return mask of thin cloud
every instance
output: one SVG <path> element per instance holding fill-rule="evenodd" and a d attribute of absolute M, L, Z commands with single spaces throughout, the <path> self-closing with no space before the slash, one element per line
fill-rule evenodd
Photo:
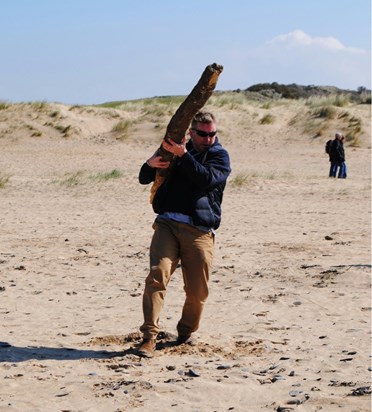
<path fill-rule="evenodd" d="M 330 85 L 348 89 L 356 89 L 361 86 L 371 88 L 371 51 L 344 46 L 336 37 L 319 37 L 311 36 L 301 30 L 295 30 L 286 34 L 279 35 L 253 49 L 244 50 L 242 46 L 229 49 L 229 61 L 234 62 L 234 67 L 230 68 L 234 74 L 233 78 L 226 79 L 226 88 L 233 84 L 237 85 L 246 84 L 251 85 L 256 83 L 269 82 L 326 85 Z M 222 78 L 221 84 L 225 82 Z"/>
<path fill-rule="evenodd" d="M 367 51 L 360 49 L 356 48 L 352 48 L 344 46 L 339 40 L 333 37 L 313 37 L 301 30 L 295 30 L 289 33 L 285 34 L 278 35 L 266 43 L 269 45 L 276 46 L 280 46 L 288 48 L 305 48 L 314 47 L 319 49 L 331 51 L 338 51 L 356 53 L 365 54 Z"/>

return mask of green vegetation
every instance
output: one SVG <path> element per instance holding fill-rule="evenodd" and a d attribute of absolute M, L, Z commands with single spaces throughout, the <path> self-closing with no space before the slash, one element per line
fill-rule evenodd
<path fill-rule="evenodd" d="M 337 113 L 335 108 L 331 106 L 324 106 L 313 111 L 313 115 L 316 117 L 328 119 L 333 119 L 336 117 L 336 113 Z"/>
<path fill-rule="evenodd" d="M 348 124 L 347 128 L 347 132 L 345 136 L 345 139 L 348 144 L 353 147 L 360 147 L 361 143 L 360 138 L 360 136 L 362 132 L 362 123 L 361 119 L 355 117 L 351 117 Z"/>
<path fill-rule="evenodd" d="M 85 171 L 81 170 L 71 173 L 66 173 L 64 178 L 61 182 L 62 185 L 69 187 L 73 187 L 86 184 L 90 182 L 106 182 L 110 180 L 119 178 L 123 175 L 122 171 L 116 169 L 111 170 L 113 171 L 105 172 L 98 172 L 93 174 L 89 174 Z"/>
<path fill-rule="evenodd" d="M 270 101 L 266 102 L 262 105 L 263 110 L 264 109 L 268 109 L 267 110 L 271 108 L 272 106 L 272 102 Z"/>
<path fill-rule="evenodd" d="M 229 181 L 229 185 L 235 188 L 240 188 L 250 186 L 254 184 L 258 184 L 267 181 L 280 180 L 287 181 L 292 179 L 295 177 L 292 172 L 287 171 L 281 172 L 274 171 L 265 173 L 251 172 L 239 172 L 233 177 Z"/>
<path fill-rule="evenodd" d="M 95 174 L 90 176 L 90 179 L 100 181 L 107 181 L 111 179 L 116 179 L 122 177 L 123 173 L 119 170 L 118 169 L 114 169 L 110 172 L 103 172 Z"/>
<path fill-rule="evenodd" d="M 48 103 L 44 101 L 40 101 L 42 102 L 31 102 L 27 104 L 33 109 L 33 110 L 41 112 L 44 111 L 46 111 L 48 107 Z"/>
<path fill-rule="evenodd" d="M 340 88 L 329 86 L 320 86 L 308 85 L 308 86 L 293 84 L 285 85 L 274 82 L 272 83 L 261 83 L 251 86 L 245 90 L 245 93 L 253 93 L 260 94 L 263 96 L 270 96 L 273 98 L 296 99 L 307 99 L 313 101 L 327 99 L 328 103 L 323 102 L 319 105 L 334 105 L 340 107 L 344 106 L 350 102 L 359 103 L 367 103 L 371 104 L 371 90 L 368 90 L 364 87 L 360 87 L 355 91 L 339 89 Z M 237 92 L 241 92 L 239 89 Z"/>
<path fill-rule="evenodd" d="M 75 131 L 75 133 L 77 132 L 71 125 L 67 125 L 67 126 L 57 123 L 49 122 L 47 122 L 43 125 L 46 126 L 52 127 L 55 129 L 60 132 L 63 136 L 63 137 L 67 137 L 71 136 Z"/>
<path fill-rule="evenodd" d="M 42 132 L 38 131 L 34 131 L 31 135 L 31 137 L 38 137 L 42 136 Z"/>
<path fill-rule="evenodd" d="M 0 174 L 0 189 L 4 188 L 9 181 L 10 177 L 9 175 L 5 175 L 1 173 Z"/>
<path fill-rule="evenodd" d="M 350 96 L 349 96 L 345 94 L 329 94 L 331 95 L 323 96 L 313 96 L 309 97 L 306 101 L 306 104 L 311 107 L 320 107 L 318 106 L 328 107 L 332 106 L 341 107 L 347 106 L 350 102 Z"/>
<path fill-rule="evenodd" d="M 78 172 L 70 173 L 69 173 L 65 175 L 67 177 L 60 183 L 63 185 L 65 185 L 69 187 L 73 187 L 78 185 L 82 183 L 82 180 L 84 173 L 83 171 L 76 171 Z"/>
<path fill-rule="evenodd" d="M 0 110 L 6 110 L 9 106 L 9 104 L 3 101 L 0 101 Z"/>
<path fill-rule="evenodd" d="M 112 133 L 113 131 L 116 135 L 116 139 L 119 140 L 124 140 L 128 137 L 128 133 L 132 123 L 130 120 L 120 120 L 112 129 Z"/>
<path fill-rule="evenodd" d="M 107 102 L 102 104 L 96 105 L 96 107 L 111 108 L 111 109 L 130 110 L 134 108 L 138 109 L 142 107 L 158 105 L 162 106 L 163 108 L 167 108 L 175 106 L 179 107 L 178 106 L 185 100 L 186 96 L 165 96 L 161 97 L 157 97 L 140 99 L 123 101 L 117 101 Z"/>
<path fill-rule="evenodd" d="M 260 120 L 260 124 L 271 124 L 273 123 L 275 118 L 274 117 L 274 116 L 270 114 L 267 114 L 263 116 Z"/>
<path fill-rule="evenodd" d="M 244 186 L 248 184 L 251 178 L 251 176 L 247 173 L 240 172 L 231 180 L 230 184 L 234 187 L 240 187 Z"/>
<path fill-rule="evenodd" d="M 236 109 L 243 106 L 248 101 L 246 95 L 238 93 L 226 92 L 222 93 L 216 93 L 212 95 L 208 102 L 211 106 L 222 107 L 226 107 L 230 109 L 231 110 Z"/>

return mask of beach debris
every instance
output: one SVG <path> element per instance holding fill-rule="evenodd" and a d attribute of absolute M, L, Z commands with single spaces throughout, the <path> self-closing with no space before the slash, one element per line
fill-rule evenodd
<path fill-rule="evenodd" d="M 315 264 L 304 264 L 300 266 L 301 269 L 305 269 L 318 267 L 321 265 Z"/>
<path fill-rule="evenodd" d="M 335 380 L 331 380 L 329 385 L 327 386 L 344 387 L 351 387 L 356 386 L 356 383 L 352 382 L 340 381 L 342 382 Z"/>
<path fill-rule="evenodd" d="M 292 399 L 288 401 L 287 400 L 287 404 L 299 405 L 304 403 L 305 402 L 309 399 L 310 399 L 310 396 L 307 394 L 306 394 L 300 399 Z"/>
<path fill-rule="evenodd" d="M 271 382 L 274 383 L 277 381 L 281 380 L 285 380 L 286 378 L 280 375 L 275 375 L 271 378 Z"/>
<path fill-rule="evenodd" d="M 311 391 L 320 391 L 322 390 L 315 386 L 311 388 Z"/>
<path fill-rule="evenodd" d="M 289 393 L 290 396 L 293 397 L 294 397 L 298 396 L 304 392 L 300 390 L 291 390 Z"/>
<path fill-rule="evenodd" d="M 347 396 L 359 396 L 370 395 L 371 393 L 371 387 L 369 386 L 365 386 L 363 387 L 359 387 L 351 391 L 353 392 Z"/>
<path fill-rule="evenodd" d="M 55 397 L 61 397 L 68 396 L 70 392 L 64 392 L 60 394 L 55 395 L 57 396 Z"/>
<path fill-rule="evenodd" d="M 221 365 L 217 366 L 217 368 L 218 370 L 222 370 L 231 369 L 231 366 L 229 365 Z"/>
<path fill-rule="evenodd" d="M 193 369 L 189 369 L 186 373 L 187 376 L 194 377 L 200 377 L 200 373 L 196 371 Z"/>

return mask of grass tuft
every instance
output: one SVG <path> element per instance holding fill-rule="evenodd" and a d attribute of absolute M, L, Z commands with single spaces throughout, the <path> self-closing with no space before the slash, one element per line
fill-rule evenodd
<path fill-rule="evenodd" d="M 91 179 L 99 181 L 107 181 L 111 179 L 116 179 L 122 177 L 123 173 L 119 170 L 118 169 L 114 169 L 110 172 L 103 172 L 95 174 L 90 176 Z"/>
<path fill-rule="evenodd" d="M 336 110 L 334 107 L 330 106 L 324 106 L 320 108 L 315 110 L 314 110 L 313 114 L 316 118 L 317 117 L 325 119 L 334 119 L 336 116 Z"/>
<path fill-rule="evenodd" d="M 124 140 L 128 137 L 130 128 L 132 126 L 132 122 L 129 120 L 120 120 L 112 129 L 112 133 L 113 131 L 116 135 L 116 139 L 119 140 Z"/>
<path fill-rule="evenodd" d="M 0 110 L 6 110 L 9 106 L 9 104 L 3 101 L 0 101 Z"/>
<path fill-rule="evenodd" d="M 270 114 L 267 114 L 263 116 L 260 120 L 260 124 L 271 124 L 273 123 L 275 118 L 274 117 L 274 116 Z"/>
<path fill-rule="evenodd" d="M 68 187 L 73 187 L 79 185 L 83 183 L 82 178 L 83 180 L 84 172 L 82 171 L 76 171 L 78 172 L 70 173 L 69 173 L 65 175 L 67 177 L 60 183 Z"/>
<path fill-rule="evenodd" d="M 122 177 L 123 173 L 117 169 L 113 169 L 112 171 L 106 172 L 100 172 L 93 174 L 89 175 L 84 171 L 80 170 L 76 172 L 72 173 L 67 173 L 64 180 L 62 180 L 61 184 L 68 187 L 73 187 L 86 184 L 90 182 L 104 182 Z"/>
<path fill-rule="evenodd" d="M 0 189 L 4 188 L 9 181 L 10 180 L 10 176 L 8 175 L 4 175 L 0 173 Z"/>

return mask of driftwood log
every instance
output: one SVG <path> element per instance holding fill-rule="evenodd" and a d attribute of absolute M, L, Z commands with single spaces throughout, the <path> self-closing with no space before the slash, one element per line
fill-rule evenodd
<path fill-rule="evenodd" d="M 223 70 L 223 66 L 215 63 L 207 66 L 198 82 L 187 97 L 179 107 L 168 124 L 164 139 L 166 140 L 171 139 L 177 143 L 181 143 L 194 116 L 206 103 L 209 98 L 212 94 L 216 86 L 220 74 Z M 160 147 L 157 152 L 162 156 L 162 160 L 171 162 L 170 165 L 167 169 L 157 169 L 156 173 L 156 177 L 151 189 L 150 203 L 151 204 L 157 190 L 163 182 L 170 171 L 176 157 L 161 146 Z"/>

